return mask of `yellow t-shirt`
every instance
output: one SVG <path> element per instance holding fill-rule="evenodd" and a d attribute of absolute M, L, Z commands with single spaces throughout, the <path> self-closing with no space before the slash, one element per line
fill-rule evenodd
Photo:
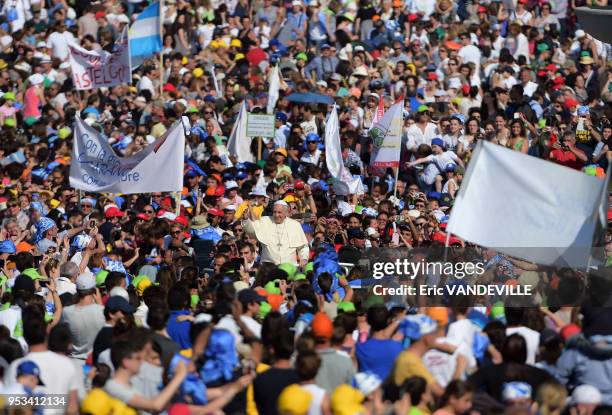
<path fill-rule="evenodd" d="M 236 210 L 235 217 L 236 220 L 241 220 L 244 213 L 248 207 L 248 202 L 246 201 L 241 204 L 240 204 Z M 262 215 L 264 210 L 264 205 L 259 205 L 261 206 L 251 206 L 251 209 L 255 217 L 255 219 L 259 219 Z"/>
<path fill-rule="evenodd" d="M 247 398 L 246 415 L 259 415 L 254 398 L 254 391 L 253 386 L 254 385 L 250 384 L 247 389 Z M 259 374 L 264 372 L 270 368 L 269 364 L 259 363 L 256 368 L 256 373 Z"/>
<path fill-rule="evenodd" d="M 418 376 L 424 378 L 428 385 L 434 384 L 435 380 L 432 375 L 422 361 L 422 358 L 415 353 L 405 350 L 397 357 L 394 370 L 394 380 L 396 385 L 400 385 L 407 379 L 414 376 Z"/>

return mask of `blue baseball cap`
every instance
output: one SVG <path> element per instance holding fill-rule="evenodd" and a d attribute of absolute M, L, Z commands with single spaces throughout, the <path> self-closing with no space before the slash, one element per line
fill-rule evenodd
<path fill-rule="evenodd" d="M 10 240 L 6 240 L 1 242 L 0 243 L 0 254 L 6 253 L 11 254 L 15 254 L 16 252 L 16 248 L 15 244 L 11 241 Z"/>
<path fill-rule="evenodd" d="M 314 233 L 313 228 L 310 224 L 302 224 L 302 230 L 303 230 L 305 234 L 309 234 L 311 235 Z"/>
<path fill-rule="evenodd" d="M 282 122 L 286 122 L 288 119 L 287 115 L 286 114 L 282 112 L 278 112 L 276 115 L 276 119 L 282 121 Z"/>
<path fill-rule="evenodd" d="M 456 170 L 456 165 L 452 163 L 448 163 L 445 168 L 445 172 L 455 172 Z"/>
<path fill-rule="evenodd" d="M 247 172 L 241 171 L 237 173 L 236 178 L 238 180 L 246 179 L 248 176 Z"/>
<path fill-rule="evenodd" d="M 436 137 L 438 138 L 433 138 L 431 142 L 431 146 L 436 145 L 442 148 L 445 148 L 444 141 L 440 138 Z"/>
<path fill-rule="evenodd" d="M 187 171 L 184 176 L 186 178 L 193 178 L 198 177 L 198 173 L 194 170 L 192 169 L 188 171 Z"/>
<path fill-rule="evenodd" d="M 44 384 L 40 378 L 40 369 L 37 364 L 32 361 L 24 361 L 20 363 L 17 367 L 16 371 L 17 377 L 25 375 L 32 375 L 38 377 L 38 384 L 44 386 Z"/>
<path fill-rule="evenodd" d="M 309 133 L 306 137 L 306 142 L 319 142 L 320 140 L 320 136 L 315 133 Z"/>
<path fill-rule="evenodd" d="M 427 198 L 429 199 L 438 200 L 438 202 L 441 198 L 441 194 L 438 192 L 432 191 L 427 193 Z"/>
<path fill-rule="evenodd" d="M 465 124 L 465 117 L 463 114 L 459 113 L 453 113 L 450 118 L 453 119 L 453 118 L 459 120 L 461 124 Z"/>

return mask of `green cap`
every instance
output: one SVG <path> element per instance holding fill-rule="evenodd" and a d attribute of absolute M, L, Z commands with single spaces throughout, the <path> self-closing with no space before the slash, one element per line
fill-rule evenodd
<path fill-rule="evenodd" d="M 341 87 L 336 94 L 337 97 L 343 98 L 347 96 L 349 96 L 349 91 L 347 88 L 343 87 Z"/>
<path fill-rule="evenodd" d="M 132 279 L 132 286 L 137 287 L 140 283 L 140 282 L 144 280 L 148 280 L 149 278 L 147 275 L 141 274 Z"/>
<path fill-rule="evenodd" d="M 306 280 L 306 275 L 302 273 L 296 273 L 293 277 L 289 277 L 289 281 L 293 281 Z"/>
<path fill-rule="evenodd" d="M 550 50 L 550 48 L 548 44 L 546 43 L 539 43 L 537 46 L 537 51 L 540 52 L 546 51 Z"/>
<path fill-rule="evenodd" d="M 32 116 L 30 116 L 24 119 L 26 120 L 24 121 L 26 125 L 31 126 L 35 123 L 37 122 L 37 118 Z"/>
<path fill-rule="evenodd" d="M 70 128 L 68 127 L 64 127 L 59 129 L 57 134 L 59 139 L 66 139 L 72 132 Z"/>
<path fill-rule="evenodd" d="M 186 111 L 186 113 L 199 113 L 198 109 L 195 107 L 189 107 Z"/>
<path fill-rule="evenodd" d="M 491 308 L 490 311 L 490 317 L 493 319 L 497 320 L 501 319 L 505 317 L 505 314 L 504 303 L 500 301 L 494 303 Z"/>
<path fill-rule="evenodd" d="M 546 118 L 543 118 L 538 121 L 538 128 L 542 128 L 546 127 Z"/>
<path fill-rule="evenodd" d="M 4 122 L 4 124 L 5 126 L 13 128 L 16 127 L 16 120 L 13 118 L 6 118 Z"/>
<path fill-rule="evenodd" d="M 308 56 L 303 52 L 296 54 L 296 59 L 298 60 L 302 60 L 306 61 L 308 60 Z"/>
<path fill-rule="evenodd" d="M 591 57 L 591 55 L 589 51 L 583 51 L 580 53 L 580 57 Z"/>
<path fill-rule="evenodd" d="M 314 270 L 314 264 L 313 262 L 309 262 L 304 266 L 304 270 L 302 270 L 306 273 Z"/>
<path fill-rule="evenodd" d="M 24 270 L 22 270 L 24 271 L 20 274 L 28 276 L 34 280 L 42 280 L 47 279 L 39 273 L 35 268 L 29 268 Z"/>
<path fill-rule="evenodd" d="M 351 312 L 355 312 L 356 310 L 354 303 L 347 301 L 342 301 L 338 303 L 337 307 L 338 311 L 341 311 L 346 313 Z"/>
<path fill-rule="evenodd" d="M 9 100 L 16 101 L 16 97 L 14 93 L 12 92 L 6 92 L 3 96 L 3 97 L 5 100 Z"/>
<path fill-rule="evenodd" d="M 376 306 L 384 305 L 384 301 L 383 297 L 377 295 L 373 295 L 369 297 L 368 297 L 363 304 L 366 309 Z"/>
<path fill-rule="evenodd" d="M 109 273 L 107 270 L 100 270 L 96 275 L 96 286 L 101 287 L 105 285 L 105 281 Z"/>
<path fill-rule="evenodd" d="M 259 308 L 258 315 L 260 319 L 264 319 L 268 313 L 272 310 L 272 308 L 270 304 L 266 302 L 261 302 Z"/>
<path fill-rule="evenodd" d="M 200 300 L 199 295 L 195 294 L 191 294 L 190 299 L 191 297 L 191 307 L 196 307 L 198 304 Z"/>
<path fill-rule="evenodd" d="M 417 110 L 418 113 L 429 111 L 429 107 L 426 105 L 420 105 Z"/>
<path fill-rule="evenodd" d="M 276 287 L 275 283 L 281 281 L 277 279 L 272 281 L 271 281 L 266 284 L 265 283 L 264 289 L 270 294 L 281 294 L 281 292 L 280 288 Z"/>
<path fill-rule="evenodd" d="M 278 266 L 279 269 L 285 271 L 287 274 L 289 278 L 293 277 L 297 271 L 297 266 L 291 263 L 283 263 Z"/>
<path fill-rule="evenodd" d="M 266 162 L 264 161 L 266 160 L 258 160 L 257 163 L 256 163 L 259 168 L 262 169 L 264 168 Z"/>

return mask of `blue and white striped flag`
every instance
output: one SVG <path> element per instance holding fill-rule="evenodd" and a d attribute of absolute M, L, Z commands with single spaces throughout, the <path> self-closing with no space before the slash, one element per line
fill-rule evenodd
<path fill-rule="evenodd" d="M 160 16 L 160 2 L 155 2 L 143 10 L 137 17 L 135 21 L 130 28 L 129 35 L 131 62 L 132 69 L 136 68 L 146 59 L 158 52 L 162 51 L 162 38 Z"/>

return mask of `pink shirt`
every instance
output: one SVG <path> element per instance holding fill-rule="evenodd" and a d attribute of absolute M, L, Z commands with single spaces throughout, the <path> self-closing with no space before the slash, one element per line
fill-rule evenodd
<path fill-rule="evenodd" d="M 37 86 L 32 86 L 26 90 L 25 97 L 25 102 L 24 117 L 31 117 L 38 118 L 41 116 L 40 107 L 40 99 L 37 94 Z"/>

